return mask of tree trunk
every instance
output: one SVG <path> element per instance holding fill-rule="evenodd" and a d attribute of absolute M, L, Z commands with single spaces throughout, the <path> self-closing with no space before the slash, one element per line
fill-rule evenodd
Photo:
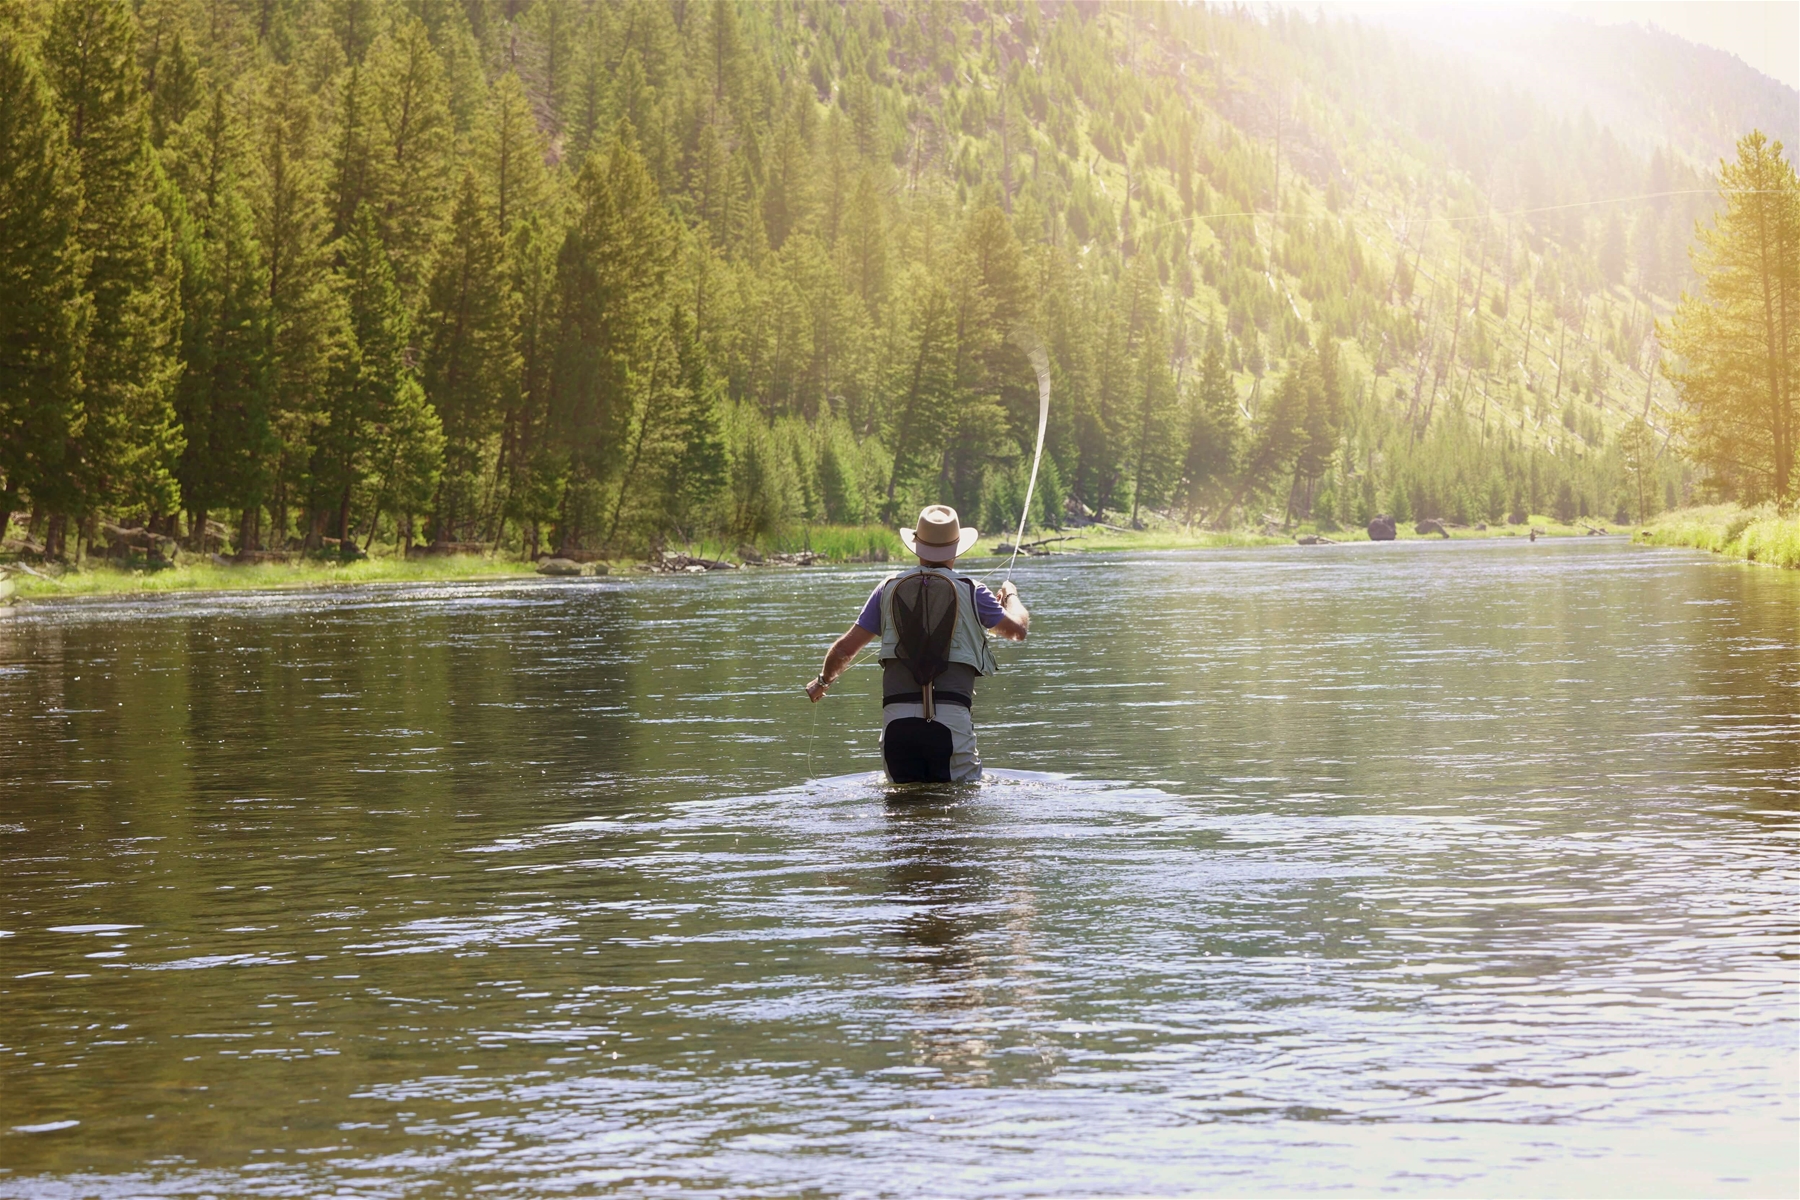
<path fill-rule="evenodd" d="M 253 504 L 245 507 L 240 514 L 237 552 L 241 554 L 259 549 L 259 527 L 260 507 Z"/>
<path fill-rule="evenodd" d="M 350 492 L 350 485 L 345 483 L 341 492 L 336 513 L 335 527 L 341 554 L 343 543 L 349 539 Z"/>

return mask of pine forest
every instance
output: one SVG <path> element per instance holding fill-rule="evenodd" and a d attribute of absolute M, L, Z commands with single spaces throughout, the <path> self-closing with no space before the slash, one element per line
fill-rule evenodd
<path fill-rule="evenodd" d="M 899 523 L 940 499 L 988 531 L 1019 521 L 1039 413 L 1035 356 L 1048 361 L 1051 424 L 1029 524 L 1228 530 L 1359 529 L 1381 513 L 1405 523 L 1633 522 L 1699 500 L 1793 501 L 1800 408 L 1800 188 L 1793 168 L 1794 110 L 1726 131 L 1709 159 L 1680 138 L 1640 138 L 1464 74 L 1369 23 L 1294 9 L 1038 0 L 133 0 L 5 0 L 0 6 L 0 533 L 58 560 L 102 551 L 140 529 L 197 554 L 358 556 L 414 549 L 624 559 L 706 539 L 729 546 L 800 530 Z M 1729 97 L 1686 97 L 1688 128 L 1727 108 Z"/>

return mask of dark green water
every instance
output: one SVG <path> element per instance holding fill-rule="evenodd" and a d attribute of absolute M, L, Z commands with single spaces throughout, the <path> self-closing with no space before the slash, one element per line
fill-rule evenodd
<path fill-rule="evenodd" d="M 798 692 L 878 574 L 838 569 L 36 607 L 0 622 L 0 1196 L 755 1194 L 955 1195 L 1171 1193 L 1794 1194 L 1799 1187 L 1800 575 L 1592 541 L 1382 546 L 1054 560 L 1017 570 L 1037 623 L 976 704 L 989 783 L 926 803 L 894 798 L 873 780 L 877 671 L 861 665 L 815 710 Z"/>

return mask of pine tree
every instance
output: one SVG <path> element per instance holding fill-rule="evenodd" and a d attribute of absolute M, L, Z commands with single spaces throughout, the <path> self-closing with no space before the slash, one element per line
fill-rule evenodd
<path fill-rule="evenodd" d="M 342 285 L 347 318 L 348 348 L 335 360 L 326 390 L 322 424 L 313 440 L 310 473 L 313 511 L 331 516 L 331 525 L 343 551 L 348 551 L 354 493 L 370 467 L 371 447 L 365 443 L 375 425 L 403 426 L 392 415 L 402 409 L 402 386 L 416 386 L 406 361 L 409 324 L 393 267 L 373 213 L 366 205 L 354 220 L 349 240 L 342 246 Z"/>
<path fill-rule="evenodd" d="M 84 516 L 107 504 L 158 515 L 174 512 L 180 500 L 173 472 L 183 442 L 170 399 L 179 365 L 174 354 L 179 309 L 177 275 L 139 77 L 133 20 L 122 0 L 59 0 L 52 13 L 44 44 L 45 73 L 57 91 L 68 123 L 70 149 L 81 172 L 84 199 L 78 229 L 90 266 L 84 285 L 94 304 L 81 387 L 82 421 L 68 466 L 75 474 L 75 511 Z"/>
<path fill-rule="evenodd" d="M 1307 400 L 1304 367 L 1297 365 L 1288 370 L 1273 388 L 1273 394 L 1261 407 L 1244 453 L 1239 490 L 1226 512 L 1242 503 L 1251 494 L 1287 478 L 1304 443 Z"/>
<path fill-rule="evenodd" d="M 224 88 L 215 88 L 210 103 L 172 137 L 173 178 L 185 201 L 177 240 L 183 262 L 181 355 L 184 367 L 175 391 L 175 408 L 187 441 L 176 471 L 197 549 L 204 546 L 207 517 L 218 509 L 252 506 L 265 494 L 275 446 L 268 408 L 268 271 L 255 231 L 255 220 L 246 193 L 247 149 Z"/>
<path fill-rule="evenodd" d="M 1131 525 L 1140 528 L 1140 511 L 1143 507 L 1163 505 L 1175 485 L 1182 462 L 1182 446 L 1177 434 L 1180 413 L 1176 387 L 1159 319 L 1148 328 L 1138 355 L 1137 410 L 1133 424 Z"/>
<path fill-rule="evenodd" d="M 1654 433 L 1642 417 L 1635 417 L 1620 430 L 1616 444 L 1623 476 L 1623 490 L 1633 521 L 1642 522 L 1654 514 L 1658 498 L 1656 472 L 1657 445 Z"/>
<path fill-rule="evenodd" d="M 68 151 L 55 100 L 32 53 L 16 32 L 0 25 L 0 536 L 22 493 L 28 493 L 38 505 L 75 510 L 79 500 L 63 461 L 70 441 L 80 435 L 80 370 L 92 305 L 82 286 L 90 265 L 76 235 L 81 209 L 80 183 Z"/>
<path fill-rule="evenodd" d="M 564 126 L 564 113 L 573 98 L 577 76 L 576 31 L 580 18 L 577 5 L 570 0 L 538 0 L 526 12 L 520 24 L 528 60 L 523 63 L 532 81 L 532 97 L 544 129 L 552 138 L 562 133 Z"/>
<path fill-rule="evenodd" d="M 371 123 L 369 89 L 365 72 L 360 65 L 353 65 L 341 78 L 336 89 L 337 97 L 332 168 L 332 239 L 348 238 L 357 212 L 365 205 L 380 203 L 378 173 Z"/>
<path fill-rule="evenodd" d="M 327 241 L 330 229 L 323 172 L 317 152 L 313 105 L 303 90 L 296 67 L 273 67 L 262 81 L 255 100 L 254 160 L 250 191 L 257 238 L 263 252 L 268 313 L 266 359 L 269 406 L 279 450 L 268 493 L 244 498 L 238 540 L 240 550 L 257 548 L 261 506 L 269 501 L 278 540 L 286 538 L 288 497 L 303 487 L 313 432 L 323 419 L 320 402 L 336 357 L 343 352 L 343 309 L 331 275 Z"/>
<path fill-rule="evenodd" d="M 1216 320 L 1209 334 L 1199 376 L 1189 400 L 1189 421 L 1183 477 L 1187 491 L 1186 503 L 1189 521 L 1230 475 L 1242 425 L 1234 385 L 1225 363 L 1223 335 Z"/>
<path fill-rule="evenodd" d="M 542 216 L 531 214 L 518 223 L 509 243 L 512 276 L 519 300 L 520 383 L 514 404 L 504 414 L 496 471 L 503 493 L 497 517 L 518 522 L 529 553 L 536 555 L 539 526 L 552 520 L 565 489 L 564 457 L 549 435 L 558 328 L 557 247 L 561 238 L 552 237 Z M 497 526 L 483 536 L 497 539 L 501 530 Z"/>
<path fill-rule="evenodd" d="M 1300 423 L 1300 433 L 1294 459 L 1295 489 L 1289 494 L 1300 496 L 1302 514 L 1310 507 L 1303 502 L 1311 493 L 1313 486 L 1329 467 L 1338 450 L 1342 433 L 1344 410 L 1341 358 L 1335 340 L 1324 336 L 1302 370 L 1305 407 Z"/>
<path fill-rule="evenodd" d="M 430 286 L 426 313 L 422 322 L 424 392 L 441 420 L 445 443 L 444 471 L 432 523 L 432 540 L 452 540 L 479 516 L 479 490 L 484 463 L 504 413 L 513 405 L 519 385 L 518 300 L 511 281 L 511 264 L 496 222 L 482 198 L 474 171 L 467 169 Z"/>
<path fill-rule="evenodd" d="M 558 522 L 560 543 L 572 547 L 589 515 L 595 489 L 618 466 L 622 426 L 629 412 L 632 374 L 645 371 L 663 327 L 664 284 L 674 263 L 675 236 L 644 158 L 638 152 L 629 126 L 622 124 L 604 155 L 591 155 L 576 186 L 579 211 L 565 236 L 557 266 L 560 309 L 551 386 L 550 434 L 568 464 L 568 484 Z"/>
<path fill-rule="evenodd" d="M 901 489 L 939 463 L 955 407 L 955 317 L 949 291 L 920 268 L 915 268 L 903 292 L 909 297 L 903 357 L 897 361 L 890 389 L 893 399 L 887 410 L 886 439 L 893 455 L 885 492 L 884 521 L 895 520 L 905 505 Z"/>
<path fill-rule="evenodd" d="M 727 458 L 719 403 L 721 388 L 708 372 L 705 355 L 681 306 L 671 306 L 671 336 L 677 348 L 683 404 L 678 417 L 677 440 L 681 448 L 670 464 L 667 480 L 670 519 L 678 529 L 691 531 L 694 523 L 721 492 L 726 478 Z"/>
<path fill-rule="evenodd" d="M 422 21 L 407 18 L 377 40 L 368 54 L 370 121 L 374 165 L 373 208 L 393 262 L 397 282 L 409 297 L 422 287 L 443 218 L 450 189 L 453 127 L 443 66 Z"/>
<path fill-rule="evenodd" d="M 441 424 L 417 378 L 409 371 L 402 371 L 391 393 L 384 393 L 385 404 L 368 423 L 358 458 L 358 482 L 366 493 L 367 531 L 363 553 L 371 546 L 383 515 L 395 516 L 397 549 L 403 547 L 410 534 L 413 517 L 431 507 L 438 492 L 445 445 Z"/>
<path fill-rule="evenodd" d="M 161 148 L 170 135 L 203 100 L 199 61 L 187 45 L 185 12 L 180 0 L 157 0 L 140 10 L 140 41 L 144 86 L 148 96 L 152 145 Z"/>
<path fill-rule="evenodd" d="M 545 149 L 522 85 L 514 72 L 507 72 L 493 84 L 485 121 L 478 135 L 477 163 L 488 198 L 497 235 L 504 240 L 511 240 L 520 222 L 542 212 L 551 199 L 552 184 L 544 165 Z"/>
<path fill-rule="evenodd" d="M 1756 131 L 1739 140 L 1737 162 L 1721 164 L 1720 184 L 1724 206 L 1711 228 L 1700 230 L 1694 261 L 1704 283 L 1700 296 L 1686 295 L 1667 326 L 1659 326 L 1659 337 L 1685 364 L 1669 372 L 1686 406 L 1685 429 L 1693 452 L 1722 488 L 1748 503 L 1771 497 L 1784 503 L 1800 494 L 1800 472 L 1796 468 L 1796 447 L 1800 440 L 1800 180 L 1780 145 Z"/>

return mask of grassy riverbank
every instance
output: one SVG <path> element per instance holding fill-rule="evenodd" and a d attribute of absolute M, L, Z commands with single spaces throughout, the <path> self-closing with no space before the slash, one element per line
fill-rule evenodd
<path fill-rule="evenodd" d="M 183 563 L 156 571 L 124 569 L 99 561 L 43 578 L 21 572 L 10 577 L 20 600 L 40 600 L 114 594 L 150 594 L 191 591 L 229 591 L 326 587 L 372 583 L 437 582 L 528 576 L 532 573 L 531 565 L 516 560 L 466 556 L 407 560 L 399 557 L 377 557 L 344 564 L 318 560 L 222 567 L 207 561 Z"/>
<path fill-rule="evenodd" d="M 338 587 L 366 583 L 426 583 L 530 577 L 534 565 L 509 556 L 457 556 L 407 559 L 380 555 L 349 564 L 316 559 L 226 567 L 207 560 L 188 561 L 160 570 L 125 569 L 101 560 L 89 560 L 76 568 L 34 567 L 49 578 L 18 571 L 10 575 L 17 599 L 33 601 L 103 595 Z M 1026 542 L 1055 538 L 1046 548 L 1063 554 L 1260 547 L 1293 545 L 1297 536 L 1318 535 L 1339 542 L 1368 540 L 1365 530 L 1318 530 L 1309 525 L 1278 535 L 1249 530 L 1187 530 L 1171 525 L 1139 531 L 1093 524 L 1085 527 L 1028 532 Z M 900 563 L 905 556 L 894 531 L 883 526 L 807 526 L 761 537 L 752 545 L 709 538 L 671 549 L 702 557 L 743 563 L 748 549 L 763 557 L 811 551 L 834 563 Z M 1448 528 L 1451 539 L 1528 536 L 1528 525 L 1487 528 Z M 1582 536 L 1589 529 L 1534 516 L 1532 523 L 1543 536 Z M 971 558 L 987 557 L 998 544 L 1010 541 L 1011 532 L 983 536 Z M 1399 529 L 1399 540 L 1439 540 L 1437 533 L 1417 534 L 1410 524 Z M 1794 564 L 1797 539 L 1789 520 L 1786 565 Z M 1718 546 L 1703 540 L 1669 540 L 1658 544 Z M 612 570 L 629 570 L 633 563 L 612 563 Z M 1774 561 L 1759 549 L 1758 560 Z"/>
<path fill-rule="evenodd" d="M 1689 547 L 1791 569 L 1800 569 L 1800 515 L 1781 516 L 1769 505 L 1748 509 L 1730 504 L 1676 510 L 1665 513 L 1643 526 L 1633 539 L 1644 545 Z"/>

